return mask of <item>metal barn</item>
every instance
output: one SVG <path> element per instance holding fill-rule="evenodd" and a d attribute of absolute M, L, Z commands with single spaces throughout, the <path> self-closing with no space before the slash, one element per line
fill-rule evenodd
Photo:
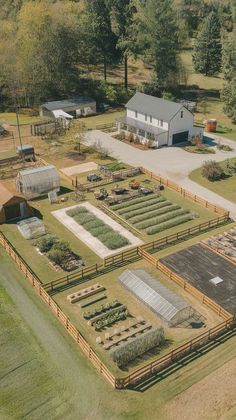
<path fill-rule="evenodd" d="M 35 198 L 46 194 L 51 191 L 60 192 L 60 179 L 58 171 L 54 165 L 46 165 L 41 167 L 20 171 L 17 176 L 16 182 L 16 186 L 17 190 L 25 195 L 27 199 Z"/>
<path fill-rule="evenodd" d="M 193 317 L 195 313 L 194 309 L 184 300 L 170 290 L 143 270 L 132 270 L 126 269 L 119 277 L 120 282 L 140 300 L 172 327 L 176 326 Z"/>

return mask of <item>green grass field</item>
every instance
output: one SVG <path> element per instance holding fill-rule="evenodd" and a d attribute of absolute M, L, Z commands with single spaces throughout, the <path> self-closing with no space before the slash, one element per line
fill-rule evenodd
<path fill-rule="evenodd" d="M 5 123 L 14 125 L 18 123 L 17 122 L 16 114 L 12 112 L 2 112 L 4 113 L 0 113 L 0 121 Z M 42 120 L 42 117 L 38 116 L 30 116 L 22 114 L 19 114 L 19 123 L 22 124 L 29 124 Z"/>
<path fill-rule="evenodd" d="M 124 420 L 128 419 L 143 420 L 147 418 L 171 420 L 174 416 L 168 412 L 168 406 L 174 402 L 177 410 L 186 392 L 190 393 L 189 398 L 194 398 L 194 387 L 199 386 L 198 394 L 204 402 L 206 394 L 210 391 L 214 375 L 236 357 L 236 337 L 217 345 L 209 352 L 204 352 L 200 358 L 200 352 L 190 364 L 176 365 L 172 373 L 165 372 L 154 380 L 151 387 L 143 392 L 128 391 L 115 391 L 107 384 L 87 361 L 68 335 L 21 275 L 16 267 L 5 253 L 1 251 L 0 264 L 1 331 L 0 400 L 0 418 L 17 420 L 21 418 L 37 419 L 41 418 L 56 419 L 69 419 Z M 217 412 L 223 411 L 225 418 L 233 418 L 236 412 L 235 399 L 230 406 L 226 400 L 226 390 L 221 389 L 221 399 L 217 406 Z M 215 418 L 215 400 L 208 398 L 207 405 L 207 418 Z M 201 390 L 201 381 L 205 381 L 207 385 Z M 193 414 L 192 419 L 200 419 Z M 183 418 L 176 416 L 176 420 Z M 232 384 L 235 379 L 232 375 Z M 202 409 L 199 404 L 198 410 Z"/>
<path fill-rule="evenodd" d="M 192 181 L 196 182 L 201 185 L 210 190 L 230 201 L 234 203 L 236 203 L 236 177 L 232 176 L 228 178 L 217 181 L 210 181 L 205 178 L 201 175 L 201 168 L 198 168 L 190 173 L 189 177 Z"/>

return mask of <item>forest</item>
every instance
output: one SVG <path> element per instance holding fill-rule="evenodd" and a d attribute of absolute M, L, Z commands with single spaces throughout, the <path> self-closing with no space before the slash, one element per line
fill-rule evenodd
<path fill-rule="evenodd" d="M 222 75 L 223 83 L 220 95 L 224 105 L 222 110 L 236 124 L 236 0 L 216 1 L 200 0 L 38 0 L 1 0 L 0 16 L 0 111 L 7 111 L 16 105 L 27 108 L 36 108 L 42 101 L 69 97 L 79 94 L 87 94 L 93 96 L 98 102 L 104 102 L 114 105 L 124 104 L 132 94 L 136 90 L 170 99 L 176 99 L 182 95 L 186 77 L 186 69 L 181 56 L 182 51 L 190 51 L 194 72 L 210 77 Z M 136 82 L 130 79 L 133 62 L 148 69 L 148 77 Z M 121 80 L 115 82 L 108 77 L 109 71 L 117 69 L 121 69 Z"/>

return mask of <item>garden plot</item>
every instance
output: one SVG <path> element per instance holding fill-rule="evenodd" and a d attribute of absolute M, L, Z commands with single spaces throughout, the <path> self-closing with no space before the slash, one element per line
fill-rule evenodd
<path fill-rule="evenodd" d="M 188 248 L 167 256 L 159 261 L 179 275 L 226 310 L 233 314 L 236 314 L 236 265 L 227 260 L 201 244 L 197 244 Z"/>
<path fill-rule="evenodd" d="M 52 212 L 52 215 L 71 231 L 100 257 L 103 258 L 114 254 L 122 250 L 128 249 L 129 247 L 138 246 L 143 243 L 140 239 L 136 237 L 131 233 L 100 210 L 89 203 L 87 202 L 82 204 L 59 210 Z"/>
<path fill-rule="evenodd" d="M 94 162 L 86 162 L 88 163 L 84 163 L 77 165 L 60 169 L 60 171 L 64 174 L 68 176 L 72 176 L 75 175 L 80 174 L 91 171 L 96 171 L 98 168 L 98 164 Z"/>
<path fill-rule="evenodd" d="M 136 229 L 145 231 L 149 235 L 155 234 L 165 230 L 187 222 L 195 218 L 197 216 L 188 210 L 183 209 L 179 204 L 174 204 L 161 195 L 155 194 L 149 194 L 151 195 L 136 198 L 130 201 L 128 201 L 112 206 L 112 210 L 116 211 L 118 215 L 126 220 L 129 224 L 133 225 Z"/>
<path fill-rule="evenodd" d="M 236 262 L 236 228 L 233 228 L 228 231 L 213 237 L 207 239 L 201 242 L 205 244 L 214 250 L 226 257 L 231 259 L 235 264 Z"/>

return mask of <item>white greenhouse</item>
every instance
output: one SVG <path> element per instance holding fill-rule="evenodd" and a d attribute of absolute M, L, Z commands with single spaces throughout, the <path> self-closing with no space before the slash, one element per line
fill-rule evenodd
<path fill-rule="evenodd" d="M 20 171 L 17 176 L 16 185 L 17 191 L 23 193 L 27 199 L 35 198 L 46 194 L 52 191 L 60 192 L 60 179 L 58 171 L 54 165 L 46 165 L 41 167 Z"/>
<path fill-rule="evenodd" d="M 39 219 L 36 217 L 32 217 L 17 223 L 17 226 L 20 232 L 25 239 L 34 239 L 46 234 L 46 231 L 44 223 Z"/>
<path fill-rule="evenodd" d="M 132 270 L 126 269 L 119 277 L 120 282 L 140 300 L 172 327 L 176 326 L 190 319 L 195 315 L 195 311 L 188 303 L 159 282 L 143 270 Z"/>

